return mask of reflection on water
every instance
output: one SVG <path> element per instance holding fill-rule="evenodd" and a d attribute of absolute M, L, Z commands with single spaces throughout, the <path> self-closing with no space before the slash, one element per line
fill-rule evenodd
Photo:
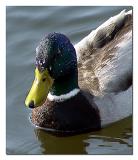
<path fill-rule="evenodd" d="M 43 130 L 39 129 L 34 129 L 37 138 L 40 143 L 42 149 L 42 153 L 45 154 L 95 154 L 107 154 L 105 153 L 114 154 L 132 154 L 132 150 L 127 149 L 132 147 L 132 138 L 131 121 L 132 121 L 131 117 L 129 117 L 104 129 L 101 130 L 101 131 L 84 134 L 74 136 L 64 137 L 58 137 L 47 133 Z M 122 126 L 124 127 L 119 127 Z"/>
<path fill-rule="evenodd" d="M 35 132 L 38 139 L 41 143 L 41 148 L 43 148 L 42 152 L 44 153 L 42 154 L 81 154 L 79 153 L 83 154 L 87 154 L 86 153 L 84 146 L 84 142 L 81 140 L 84 139 L 88 136 L 84 135 L 82 135 L 66 137 L 58 137 L 50 135 L 51 134 L 46 134 L 45 131 L 39 130 L 40 129 L 36 129 Z"/>
<path fill-rule="evenodd" d="M 25 107 L 24 100 L 31 85 L 34 77 L 34 65 L 35 49 L 39 41 L 44 35 L 45 33 L 52 32 L 61 32 L 68 36 L 74 45 L 77 41 L 78 42 L 92 30 L 96 28 L 111 16 L 115 15 L 125 8 L 128 10 L 133 8 L 129 7 L 85 7 L 61 7 L 7 7 L 6 16 L 6 44 L 6 90 L 7 94 L 6 101 L 6 149 L 7 154 L 132 154 L 132 117 L 128 118 L 116 124 L 110 126 L 97 132 L 67 137 L 59 137 L 49 134 L 44 131 L 34 128 L 28 120 L 30 110 Z"/>
<path fill-rule="evenodd" d="M 89 154 L 106 154 L 108 151 L 110 155 L 111 154 L 132 154 L 132 149 L 131 151 L 132 145 L 132 127 L 131 129 L 132 121 L 132 116 L 121 121 L 114 124 L 115 125 L 110 125 L 110 126 L 102 130 L 97 134 L 96 135 L 92 135 L 85 141 L 89 143 L 89 145 L 86 149 Z M 98 150 L 94 149 L 97 148 L 98 148 Z"/>

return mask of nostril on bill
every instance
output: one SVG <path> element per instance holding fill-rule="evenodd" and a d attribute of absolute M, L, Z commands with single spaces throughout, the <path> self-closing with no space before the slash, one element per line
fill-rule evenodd
<path fill-rule="evenodd" d="M 29 108 L 34 108 L 34 101 L 32 100 L 29 104 Z"/>

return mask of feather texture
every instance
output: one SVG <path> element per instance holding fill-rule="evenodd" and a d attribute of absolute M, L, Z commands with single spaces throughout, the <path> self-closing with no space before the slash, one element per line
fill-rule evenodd
<path fill-rule="evenodd" d="M 79 84 L 81 88 L 88 89 L 94 95 L 103 95 L 110 92 L 118 92 L 126 89 L 131 85 L 132 81 L 132 11 L 127 12 L 126 13 L 124 9 L 121 13 L 111 18 L 104 23 L 95 30 L 93 31 L 75 46 L 78 58 L 79 78 Z"/>

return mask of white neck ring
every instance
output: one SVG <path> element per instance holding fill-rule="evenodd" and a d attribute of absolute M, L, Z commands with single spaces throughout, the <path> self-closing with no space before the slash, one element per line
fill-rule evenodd
<path fill-rule="evenodd" d="M 48 97 L 47 96 L 48 100 L 52 101 L 61 102 L 62 102 L 73 97 L 79 93 L 80 91 L 80 89 L 78 88 L 76 88 L 66 94 L 60 95 L 61 96 L 53 95 L 49 92 Z"/>

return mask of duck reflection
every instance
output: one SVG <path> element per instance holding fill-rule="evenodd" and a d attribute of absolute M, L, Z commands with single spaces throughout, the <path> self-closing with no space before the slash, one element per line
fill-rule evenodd
<path fill-rule="evenodd" d="M 49 134 L 50 133 L 47 133 L 43 130 L 37 128 L 34 130 L 37 138 L 41 144 L 40 145 L 42 149 L 42 154 L 87 154 L 87 151 L 86 153 L 85 148 L 88 144 L 87 142 L 83 142 L 85 141 L 83 140 L 88 138 L 88 134 L 74 135 L 76 136 L 61 137 Z"/>
<path fill-rule="evenodd" d="M 42 154 L 93 154 L 132 154 L 133 147 L 132 140 L 132 117 L 129 117 L 116 123 L 101 130 L 96 132 L 87 133 L 73 136 L 61 136 L 53 135 L 41 129 L 35 128 L 34 131 L 37 138 L 40 143 L 41 150 Z M 116 132 L 113 131 L 117 130 L 116 131 Z"/>

